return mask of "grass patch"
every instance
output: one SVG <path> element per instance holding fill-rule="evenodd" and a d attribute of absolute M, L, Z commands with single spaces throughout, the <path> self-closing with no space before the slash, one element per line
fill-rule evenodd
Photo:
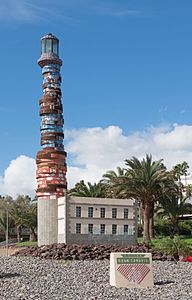
<path fill-rule="evenodd" d="M 27 241 L 23 242 L 20 242 L 16 243 L 16 246 L 19 247 L 26 247 L 37 246 L 37 242 Z"/>
<path fill-rule="evenodd" d="M 180 236 L 181 239 L 185 240 L 186 243 L 190 246 L 192 246 L 192 237 L 190 236 Z"/>
<path fill-rule="evenodd" d="M 159 249 L 161 248 L 161 245 L 164 239 L 169 237 L 162 236 L 151 240 L 151 244 L 152 248 Z M 182 239 L 188 246 L 192 247 L 192 236 L 179 236 L 181 240 Z M 143 237 L 139 237 L 138 239 L 138 243 L 143 243 Z"/>

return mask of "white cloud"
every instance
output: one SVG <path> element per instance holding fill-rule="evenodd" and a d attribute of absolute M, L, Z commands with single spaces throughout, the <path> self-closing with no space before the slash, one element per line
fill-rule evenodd
<path fill-rule="evenodd" d="M 165 165 L 169 168 L 176 164 L 185 160 L 192 166 L 192 126 L 186 125 L 179 125 L 175 124 L 171 126 L 152 127 L 142 132 L 137 132 L 127 135 L 123 134 L 122 130 L 116 126 L 110 126 L 106 128 L 91 128 L 68 131 L 65 136 L 68 140 L 66 149 L 72 156 L 72 163 L 73 167 L 69 167 L 68 174 L 68 181 L 70 186 L 72 186 L 78 181 L 82 179 L 93 182 L 98 181 L 107 170 L 114 169 L 118 166 L 124 166 L 124 160 L 135 156 L 139 158 L 151 153 L 154 159 L 159 159 L 163 158 Z"/>
<path fill-rule="evenodd" d="M 34 159 L 23 155 L 22 155 L 11 161 L 8 167 L 5 171 L 4 176 L 0 178 L 0 194 L 7 195 L 14 197 L 18 194 L 26 195 L 30 195 L 32 198 L 35 194 L 35 185 L 36 187 L 35 176 L 36 168 L 35 161 Z"/>
<path fill-rule="evenodd" d="M 68 167 L 67 177 L 70 188 L 77 182 L 83 179 L 86 181 L 95 182 L 101 179 L 102 175 L 108 170 L 114 169 L 118 166 L 124 166 L 124 160 L 135 156 L 139 158 L 143 157 L 148 153 L 153 155 L 153 159 L 159 159 L 164 158 L 165 165 L 169 168 L 176 164 L 186 160 L 192 167 L 192 126 L 175 124 L 170 126 L 152 127 L 147 130 L 126 135 L 123 133 L 122 129 L 116 126 L 110 126 L 106 128 L 96 127 L 98 128 L 89 128 L 65 131 L 65 143 L 69 158 L 70 164 Z M 12 161 L 9 166 L 5 171 L 4 176 L 0 178 L 0 194 L 6 194 L 15 195 L 19 193 L 24 194 L 34 195 L 35 183 L 35 160 L 23 155 Z"/>

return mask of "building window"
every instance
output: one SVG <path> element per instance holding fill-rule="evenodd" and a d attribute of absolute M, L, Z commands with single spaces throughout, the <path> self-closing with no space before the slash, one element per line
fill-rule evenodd
<path fill-rule="evenodd" d="M 128 234 L 128 225 L 124 225 L 124 234 Z"/>
<path fill-rule="evenodd" d="M 81 217 L 81 207 L 78 207 L 77 205 L 76 210 L 76 217 Z"/>
<path fill-rule="evenodd" d="M 76 234 L 80 234 L 81 232 L 81 224 L 80 223 L 76 223 Z"/>
<path fill-rule="evenodd" d="M 105 232 L 105 224 L 101 224 L 100 227 L 100 234 L 104 234 Z"/>
<path fill-rule="evenodd" d="M 91 218 L 93 217 L 93 207 L 88 207 L 88 217 Z"/>
<path fill-rule="evenodd" d="M 117 208 L 112 208 L 112 218 L 117 218 Z"/>
<path fill-rule="evenodd" d="M 100 208 L 100 218 L 105 218 L 105 208 Z"/>
<path fill-rule="evenodd" d="M 93 234 L 93 224 L 88 224 L 88 233 Z"/>
<path fill-rule="evenodd" d="M 124 208 L 124 219 L 128 219 L 128 208 Z"/>
<path fill-rule="evenodd" d="M 112 224 L 112 234 L 117 234 L 117 225 L 116 224 Z"/>

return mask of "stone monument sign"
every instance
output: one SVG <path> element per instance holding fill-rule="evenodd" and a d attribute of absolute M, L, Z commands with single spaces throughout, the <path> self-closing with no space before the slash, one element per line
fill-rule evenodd
<path fill-rule="evenodd" d="M 153 287 L 153 279 L 152 264 L 152 260 L 151 253 L 111 253 L 110 258 L 110 285 L 118 287 L 124 287 L 131 288 L 135 287 L 140 288 Z"/>

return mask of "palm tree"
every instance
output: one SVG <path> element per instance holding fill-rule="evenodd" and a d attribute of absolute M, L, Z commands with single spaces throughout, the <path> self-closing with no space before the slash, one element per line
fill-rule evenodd
<path fill-rule="evenodd" d="M 17 236 L 18 241 L 20 241 L 20 232 L 22 227 L 26 227 L 29 229 L 30 233 L 30 240 L 37 240 L 37 233 L 36 235 L 37 227 L 37 205 L 32 202 L 29 196 L 25 196 L 19 195 L 14 202 L 12 198 L 8 196 L 4 197 L 0 197 L 0 227 L 4 232 L 6 237 L 7 225 L 7 212 L 9 217 L 8 220 L 9 229 L 16 228 Z"/>
<path fill-rule="evenodd" d="M 166 216 L 167 216 L 170 221 L 171 225 L 171 229 L 172 233 L 171 237 L 175 237 L 173 236 L 178 233 L 178 229 L 179 217 L 183 215 L 188 213 L 192 213 L 192 206 L 190 203 L 186 203 L 186 201 L 188 197 L 183 195 L 184 194 L 180 193 L 179 187 L 175 185 L 175 189 L 171 191 L 164 193 L 159 199 L 159 204 L 157 212 L 157 215 Z"/>
<path fill-rule="evenodd" d="M 19 242 L 20 240 L 20 230 L 22 227 L 26 227 L 29 229 L 30 233 L 30 241 L 36 241 L 37 239 L 36 228 L 37 230 L 37 205 L 32 202 L 29 196 L 25 196 L 19 195 L 14 202 L 11 211 L 10 209 L 10 213 L 15 223 L 17 234 L 17 238 Z"/>
<path fill-rule="evenodd" d="M 10 235 L 8 234 L 10 233 L 6 231 L 14 228 L 14 221 L 10 214 L 10 211 L 12 207 L 13 203 L 13 199 L 9 196 L 1 197 L 0 195 L 0 228 L 3 232 L 5 235 L 5 240 L 6 238 L 6 234 Z M 8 224 L 8 229 L 7 227 Z"/>
<path fill-rule="evenodd" d="M 125 160 L 126 167 L 124 175 L 120 176 L 116 178 L 112 181 L 112 189 L 118 193 L 119 197 L 124 198 L 131 198 L 139 201 L 142 210 L 143 220 L 144 229 L 143 230 L 144 241 L 147 245 L 151 240 L 150 231 L 150 222 L 152 227 L 154 203 L 157 201 L 162 189 L 165 184 L 167 180 L 168 174 L 165 167 L 162 162 L 164 160 L 152 161 L 152 155 L 146 155 L 146 158 L 144 158 L 140 161 L 138 158 L 134 157 L 128 160 Z"/>
<path fill-rule="evenodd" d="M 125 176 L 126 172 L 126 169 L 125 168 L 117 167 L 117 171 L 116 172 L 112 170 L 108 171 L 107 173 L 103 175 L 103 177 L 111 181 L 112 181 L 116 178 L 119 178 L 121 176 Z"/>
<path fill-rule="evenodd" d="M 30 241 L 37 241 L 37 205 L 34 203 L 30 203 L 29 207 L 28 208 L 23 216 L 23 222 L 25 226 L 29 228 L 30 232 Z"/>
<path fill-rule="evenodd" d="M 10 214 L 12 217 L 14 221 L 16 229 L 17 237 L 17 241 L 20 242 L 21 238 L 20 233 L 21 235 L 21 228 L 23 224 L 22 213 L 21 209 L 23 209 L 18 205 L 16 204 L 18 203 L 14 203 L 12 208 L 10 212 Z"/>
<path fill-rule="evenodd" d="M 108 197 L 113 198 L 123 198 L 123 196 L 121 188 L 118 189 L 118 184 L 121 179 L 123 180 L 125 178 L 126 174 L 127 171 L 123 168 L 119 167 L 117 167 L 117 171 L 116 172 L 112 170 L 111 170 L 107 172 L 103 175 L 103 179 L 100 181 L 106 185 L 106 192 Z"/>
<path fill-rule="evenodd" d="M 185 188 L 186 197 L 189 198 L 191 198 L 192 196 L 192 184 L 188 184 Z"/>
<path fill-rule="evenodd" d="M 106 186 L 105 184 L 101 182 L 92 184 L 89 181 L 86 186 L 83 180 L 81 181 L 75 185 L 76 186 L 69 191 L 69 195 L 73 196 L 86 197 L 104 198 L 106 197 Z"/>
<path fill-rule="evenodd" d="M 154 204 L 158 199 L 161 194 L 162 189 L 167 182 L 168 174 L 165 167 L 162 162 L 162 159 L 157 161 L 152 161 L 152 155 L 146 155 L 146 159 L 142 159 L 140 162 L 136 157 L 132 157 L 132 159 L 124 161 L 127 167 L 128 167 L 127 172 L 130 178 L 129 180 L 130 184 L 128 184 L 128 194 L 139 201 L 140 201 L 142 210 L 143 220 L 144 230 L 143 228 L 144 242 L 148 244 L 150 240 L 153 236 L 153 222 Z"/>
<path fill-rule="evenodd" d="M 17 239 L 19 243 L 20 241 L 20 232 L 22 227 L 25 227 L 24 216 L 30 205 L 30 200 L 29 196 L 18 195 L 16 199 L 13 203 L 12 207 L 10 211 L 10 214 L 14 220 L 17 234 Z"/>
<path fill-rule="evenodd" d="M 172 172 L 176 179 L 179 183 L 181 186 L 181 188 L 183 188 L 183 184 L 181 182 L 181 176 L 184 176 L 185 178 L 185 183 L 187 186 L 186 179 L 187 171 L 189 168 L 189 166 L 187 162 L 185 161 L 181 162 L 183 163 L 177 164 L 173 167 L 171 172 Z"/>

